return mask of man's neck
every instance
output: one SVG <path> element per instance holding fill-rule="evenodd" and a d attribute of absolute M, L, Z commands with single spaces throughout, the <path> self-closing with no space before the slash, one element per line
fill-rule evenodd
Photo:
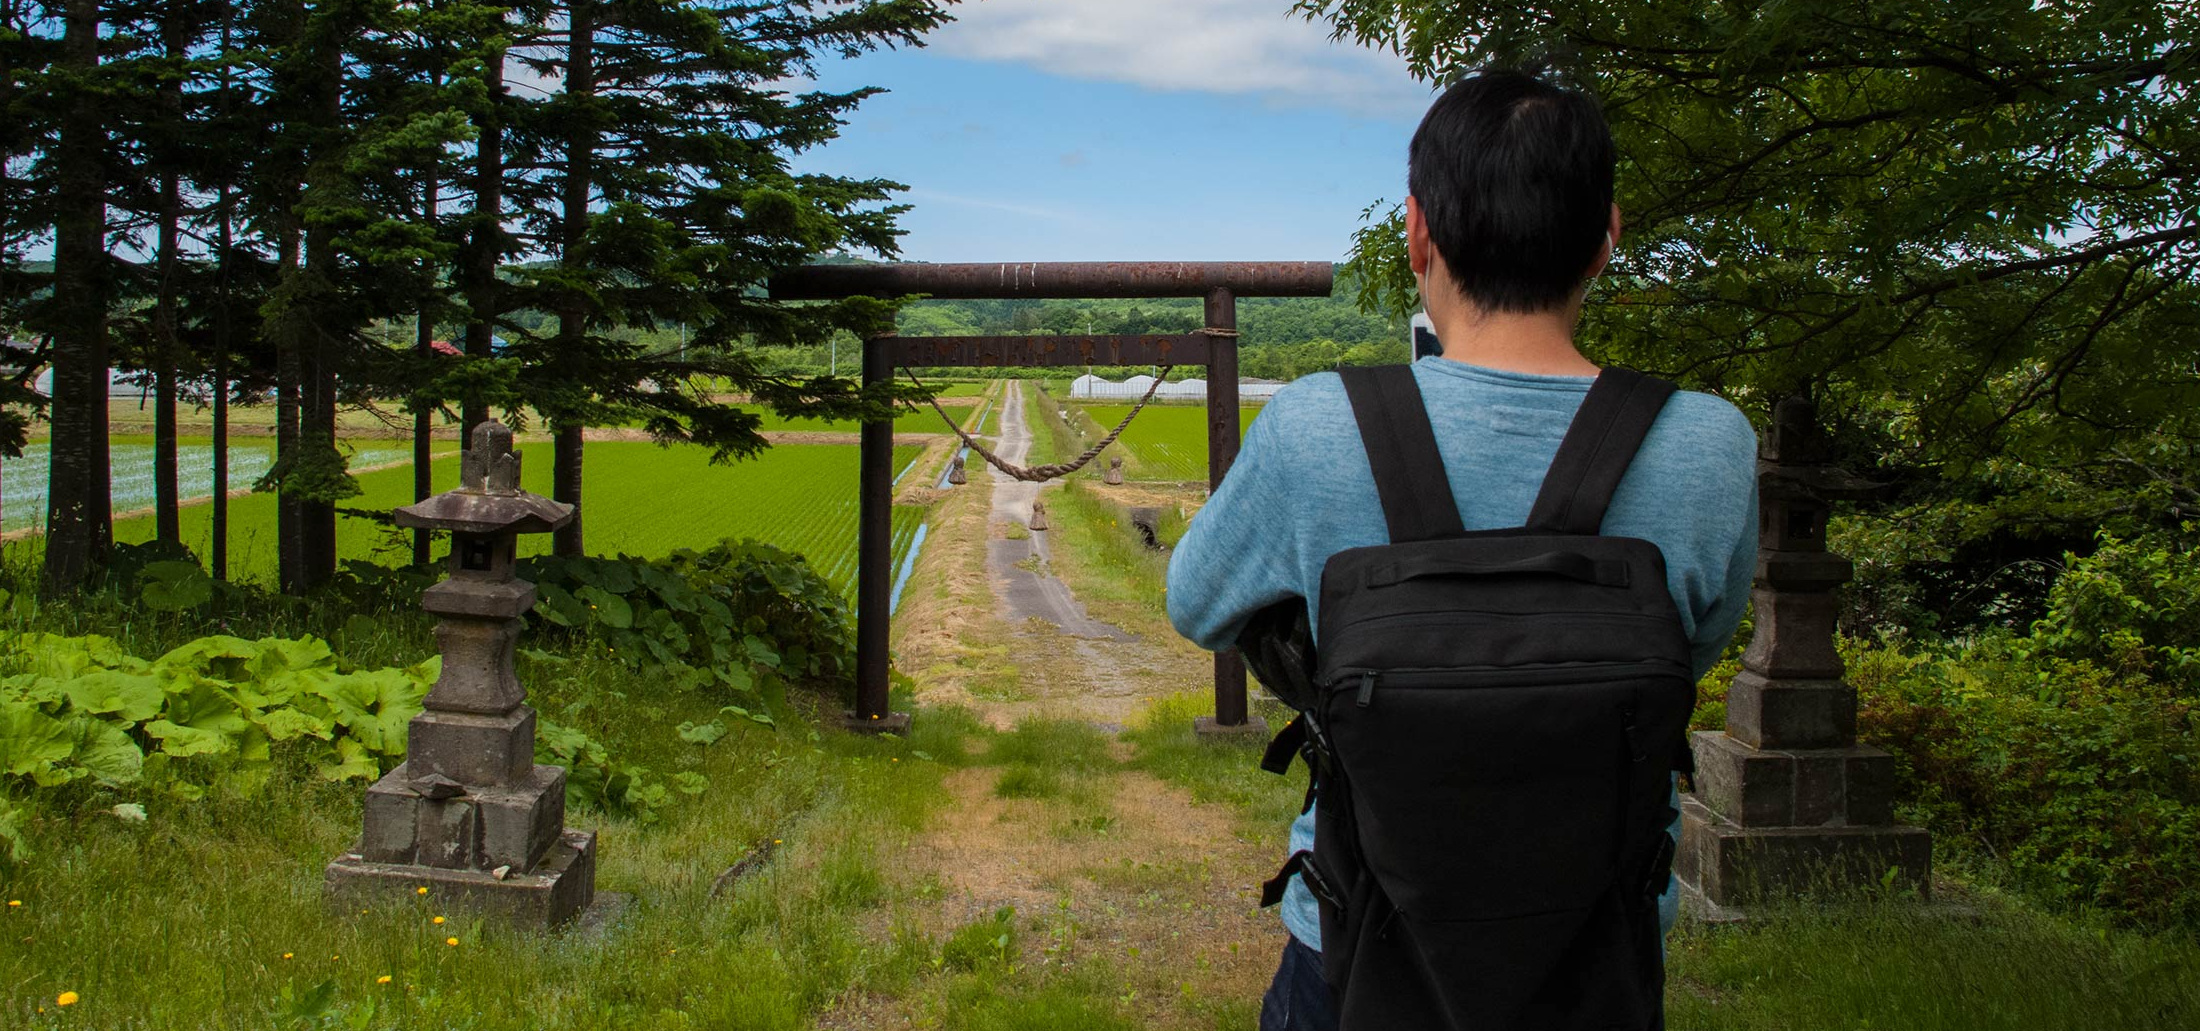
<path fill-rule="evenodd" d="M 1578 317 L 1577 309 L 1529 314 L 1483 311 L 1464 306 L 1447 307 L 1429 312 L 1445 358 L 1462 363 L 1501 370 L 1544 375 L 1596 376 L 1600 368 L 1586 359 L 1574 344 L 1573 333 Z"/>

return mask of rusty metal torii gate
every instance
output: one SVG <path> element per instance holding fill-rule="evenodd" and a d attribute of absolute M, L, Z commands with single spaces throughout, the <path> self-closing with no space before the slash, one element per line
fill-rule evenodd
<path fill-rule="evenodd" d="M 1065 262 L 801 266 L 771 279 L 770 294 L 778 300 L 836 300 L 860 295 L 887 299 L 917 294 L 939 299 L 1096 299 L 1200 297 L 1206 302 L 1203 329 L 1190 334 L 1136 336 L 876 337 L 864 342 L 862 376 L 866 385 L 888 382 L 901 367 L 974 367 L 1192 365 L 1206 366 L 1210 490 L 1220 485 L 1241 444 L 1235 299 L 1239 297 L 1327 297 L 1333 292 L 1333 266 L 1327 262 Z M 909 715 L 889 712 L 889 618 L 891 585 L 892 423 L 870 420 L 861 429 L 859 494 L 857 700 L 850 727 L 874 731 L 906 729 Z M 1214 656 L 1215 716 L 1200 721 L 1202 731 L 1227 734 L 1257 731 L 1249 719 L 1244 665 L 1233 650 Z"/>

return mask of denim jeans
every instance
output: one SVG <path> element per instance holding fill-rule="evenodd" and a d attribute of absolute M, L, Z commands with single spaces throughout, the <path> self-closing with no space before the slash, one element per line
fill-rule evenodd
<path fill-rule="evenodd" d="M 1295 937 L 1289 937 L 1273 982 L 1263 999 L 1258 1031 L 1335 1031 L 1338 1025 L 1332 993 L 1323 976 L 1321 954 L 1302 943 Z"/>

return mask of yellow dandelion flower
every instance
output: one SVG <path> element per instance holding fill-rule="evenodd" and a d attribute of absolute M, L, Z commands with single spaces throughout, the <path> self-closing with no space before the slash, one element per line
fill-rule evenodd
<path fill-rule="evenodd" d="M 73 991 L 64 991 L 56 999 L 57 1006 L 64 1007 L 74 1005 L 79 1002 L 80 997 L 78 993 Z"/>
<path fill-rule="evenodd" d="M 443 925 L 446 921 L 446 917 L 442 916 L 435 916 L 432 921 L 434 925 Z"/>
<path fill-rule="evenodd" d="M 294 953 L 287 952 L 282 954 L 282 959 L 287 961 L 294 957 Z"/>
<path fill-rule="evenodd" d="M 446 943 L 448 946 L 455 947 L 459 944 L 459 940 L 455 937 L 450 937 L 446 939 Z"/>
<path fill-rule="evenodd" d="M 377 978 L 376 984 L 385 985 L 392 983 L 393 979 L 393 975 L 382 975 Z"/>
<path fill-rule="evenodd" d="M 9 900 L 6 905 L 11 908 L 19 908 L 23 905 L 20 900 Z"/>
<path fill-rule="evenodd" d="M 429 888 L 425 886 L 421 886 L 416 889 L 416 895 L 424 896 L 429 894 Z"/>

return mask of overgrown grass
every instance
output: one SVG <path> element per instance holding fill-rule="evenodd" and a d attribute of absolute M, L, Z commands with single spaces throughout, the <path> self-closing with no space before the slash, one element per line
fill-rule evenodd
<path fill-rule="evenodd" d="M 1197 801 L 1228 806 L 1249 826 L 1271 833 L 1300 814 L 1306 780 L 1303 766 L 1295 765 L 1289 773 L 1279 777 L 1257 767 L 1265 741 L 1248 738 L 1205 742 L 1193 736 L 1193 719 L 1213 714 L 1212 694 L 1205 690 L 1191 690 L 1152 701 L 1121 737 L 1137 749 L 1132 765 L 1188 790 Z M 1289 719 L 1289 712 L 1255 688 L 1250 698 L 1256 713 L 1278 729 Z"/>
<path fill-rule="evenodd" d="M 1924 911 L 1900 899 L 1766 912 L 1741 925 L 1717 926 L 1683 923 L 1669 942 L 1668 1025 L 1717 1031 L 1880 1028 L 1908 1031 L 2034 1031 L 2038 1029 L 2160 1031 L 2200 1027 L 2200 947 L 2189 938 L 2151 937 L 2052 918 L 1997 899 L 1978 899 L 1974 917 Z"/>
<path fill-rule="evenodd" d="M 910 741 L 814 733 L 790 712 L 776 731 L 743 722 L 709 748 L 682 743 L 673 728 L 714 711 L 701 696 L 673 696 L 615 664 L 580 659 L 528 673 L 538 707 L 597 736 L 623 758 L 665 772 L 695 770 L 711 785 L 648 825 L 574 811 L 567 823 L 599 833 L 600 889 L 634 893 L 635 908 L 600 936 L 520 934 L 443 909 L 433 894 L 331 913 L 321 900 L 320 869 L 357 835 L 360 788 L 327 784 L 294 769 L 258 797 L 213 797 L 193 803 L 146 797 L 147 820 L 132 824 L 88 803 L 38 825 L 35 855 L 0 873 L 0 892 L 23 905 L 6 909 L 0 944 L 0 1024 L 17 1027 L 200 1028 L 358 1026 L 365 1028 L 800 1028 L 852 989 L 903 991 L 928 969 L 936 945 L 904 928 L 912 887 L 895 882 L 890 863 L 940 802 L 944 767 L 915 753 L 958 753 L 971 721 L 934 711 Z M 710 895 L 716 875 L 754 847 L 773 843 L 773 859 L 720 898 Z M 285 1011 L 315 999 L 320 1018 L 286 1018 Z M 54 1003 L 65 990 L 82 1000 L 65 1011 Z"/>

